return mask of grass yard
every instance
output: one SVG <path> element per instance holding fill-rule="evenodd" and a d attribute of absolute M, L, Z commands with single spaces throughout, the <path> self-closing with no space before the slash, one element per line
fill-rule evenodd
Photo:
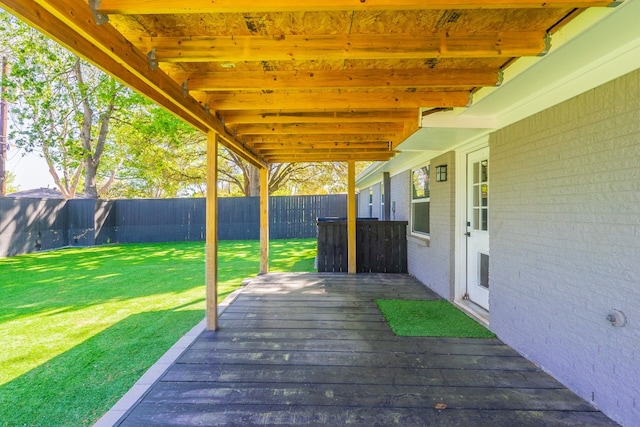
<path fill-rule="evenodd" d="M 0 259 L 0 409 L 0 426 L 74 426 L 91 425 L 119 399 L 152 364 L 185 333 L 204 317 L 204 243 L 181 242 L 177 243 L 118 245 L 90 248 L 76 248 Z M 219 301 L 238 287 L 243 279 L 257 274 L 259 267 L 259 241 L 219 241 Z M 270 247 L 270 271 L 312 271 L 316 247 L 315 239 L 272 241 Z"/>

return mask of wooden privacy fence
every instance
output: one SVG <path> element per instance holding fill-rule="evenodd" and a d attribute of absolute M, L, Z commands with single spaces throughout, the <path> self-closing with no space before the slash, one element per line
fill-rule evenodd
<path fill-rule="evenodd" d="M 408 221 L 382 221 L 358 219 L 356 223 L 356 272 L 407 273 L 407 245 L 406 232 Z M 342 219 L 326 219 L 320 218 L 317 223 L 318 227 L 318 244 L 317 267 L 319 272 L 348 272 L 348 264 L 347 221 Z"/>
<path fill-rule="evenodd" d="M 168 199 L 101 200 L 85 199 L 66 200 L 17 198 L 5 197 L 0 199 L 0 257 L 68 246 L 91 246 L 112 243 L 136 243 L 186 241 L 201 241 L 205 239 L 205 225 L 206 211 L 205 198 Z M 316 218 L 324 216 L 346 216 L 346 195 L 315 195 L 270 197 L 269 219 L 270 239 L 299 238 L 316 237 Z M 259 197 L 235 197 L 218 199 L 218 239 L 223 240 L 253 240 L 260 238 Z"/>

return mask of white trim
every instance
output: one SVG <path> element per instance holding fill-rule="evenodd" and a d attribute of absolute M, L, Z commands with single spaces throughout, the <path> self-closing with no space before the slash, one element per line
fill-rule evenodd
<path fill-rule="evenodd" d="M 431 233 L 417 232 L 413 230 L 414 216 L 414 205 L 417 203 L 429 203 L 429 211 L 428 226 L 431 231 L 431 208 L 430 204 L 431 194 L 431 168 L 430 161 L 417 165 L 413 168 L 409 169 L 410 176 L 409 177 L 409 189 L 408 187 L 409 195 L 409 234 L 413 237 L 427 241 L 429 241 Z M 429 197 L 426 197 L 418 199 L 413 199 L 413 172 L 426 166 L 428 170 L 428 185 Z"/>
<path fill-rule="evenodd" d="M 466 293 L 466 270 L 467 266 L 466 243 L 466 238 L 464 234 L 466 232 L 467 202 L 467 154 L 489 146 L 489 135 L 486 134 L 472 142 L 458 147 L 455 154 L 455 177 L 456 181 L 455 190 L 454 244 L 454 259 L 455 264 L 454 283 L 454 288 L 452 294 L 453 301 L 460 305 Z"/>
<path fill-rule="evenodd" d="M 356 184 L 358 188 L 365 188 L 381 181 L 382 172 L 389 172 L 390 176 L 395 176 L 409 169 L 413 169 L 421 164 L 428 163 L 430 160 L 443 154 L 443 151 L 427 150 L 422 151 L 406 152 L 400 154 L 386 162 L 377 162 L 371 165 L 356 178 Z"/>
<path fill-rule="evenodd" d="M 401 152 L 387 162 L 380 162 L 363 172 L 358 179 L 359 186 L 368 183 L 372 170 L 394 174 L 412 167 L 421 161 L 426 161 L 440 154 L 456 149 L 456 145 L 461 145 L 564 101 L 634 70 L 640 68 L 640 26 L 636 22 L 640 12 L 640 0 L 627 0 L 615 8 L 590 8 L 582 13 L 553 35 L 551 52 L 541 57 L 522 57 L 505 69 L 503 82 L 501 86 L 481 88 L 475 95 L 471 106 L 426 116 L 421 119 L 423 128 L 401 143 L 398 148 Z M 422 148 L 426 153 L 418 154 Z"/>
<path fill-rule="evenodd" d="M 489 326 L 489 312 L 483 308 L 469 300 L 458 300 L 453 302 L 455 305 L 471 317 L 488 328 Z"/>

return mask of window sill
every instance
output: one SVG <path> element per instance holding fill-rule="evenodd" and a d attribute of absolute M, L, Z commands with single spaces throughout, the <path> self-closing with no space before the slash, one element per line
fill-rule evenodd
<path fill-rule="evenodd" d="M 430 235 L 419 234 L 415 233 L 411 233 L 407 236 L 410 238 L 419 246 L 423 246 L 428 247 L 430 246 Z"/>

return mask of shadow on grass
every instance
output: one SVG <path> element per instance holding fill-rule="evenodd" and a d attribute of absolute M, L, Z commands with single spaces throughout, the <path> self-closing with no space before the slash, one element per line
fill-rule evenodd
<path fill-rule="evenodd" d="M 0 260 L 0 286 L 3 296 L 3 303 L 0 309 L 0 322 L 51 311 L 70 311 L 109 301 L 125 300 L 165 293 L 179 293 L 204 284 L 204 245 L 200 242 L 144 245 L 125 245 L 88 248 L 75 248 L 9 258 Z"/>
<path fill-rule="evenodd" d="M 72 426 L 91 425 L 116 402 L 159 357 L 190 329 L 203 318 L 202 310 L 166 310 L 132 315 L 117 323 L 79 345 L 0 387 L 0 426 Z"/>
<path fill-rule="evenodd" d="M 0 290 L 3 296 L 3 303 L 0 309 L 0 323 L 27 316 L 48 312 L 67 312 L 106 302 L 122 301 L 164 293 L 178 293 L 204 285 L 204 242 L 172 242 L 166 243 L 117 245 L 88 248 L 73 248 L 0 259 Z M 220 241 L 219 245 L 218 276 L 219 282 L 227 282 L 226 287 L 219 288 L 219 296 L 223 298 L 234 290 L 244 278 L 257 274 L 259 269 L 259 241 Z M 312 271 L 316 244 L 314 239 L 291 239 L 271 242 L 270 256 L 272 271 Z"/>

